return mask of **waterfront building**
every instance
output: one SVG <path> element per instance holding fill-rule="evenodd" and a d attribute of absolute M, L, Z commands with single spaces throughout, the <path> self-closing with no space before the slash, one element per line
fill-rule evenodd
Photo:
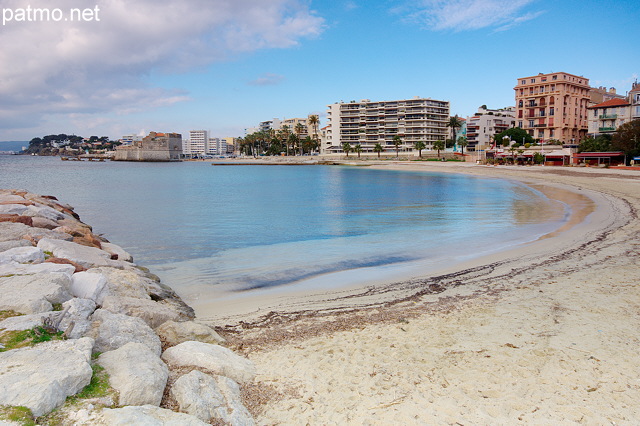
<path fill-rule="evenodd" d="M 630 90 L 628 98 L 631 105 L 630 108 L 630 120 L 640 119 L 640 83 L 636 82 L 632 84 L 632 89 Z"/>
<path fill-rule="evenodd" d="M 209 138 L 207 154 L 214 155 L 227 155 L 227 142 L 225 138 Z"/>
<path fill-rule="evenodd" d="M 271 120 L 260 122 L 258 126 L 245 129 L 245 135 L 251 134 L 260 131 L 268 132 L 273 131 L 283 130 L 285 125 L 291 133 L 296 133 L 296 127 L 299 123 L 301 125 L 299 134 L 299 138 L 303 139 L 309 136 L 308 127 L 308 118 L 296 118 L 282 119 L 274 118 Z"/>
<path fill-rule="evenodd" d="M 466 135 L 468 143 L 467 150 L 471 152 L 476 151 L 489 149 L 493 144 L 492 139 L 495 135 L 515 126 L 516 121 L 515 117 L 516 113 L 515 107 L 507 107 L 499 109 L 488 109 L 486 105 L 482 105 L 473 116 L 467 117 L 467 133 Z"/>
<path fill-rule="evenodd" d="M 162 133 L 150 132 L 148 136 L 144 137 L 141 141 L 133 141 L 132 145 L 124 146 L 123 145 L 116 147 L 114 160 L 119 161 L 179 161 L 182 155 L 182 136 L 178 133 Z"/>
<path fill-rule="evenodd" d="M 589 91 L 590 93 L 589 79 L 564 72 L 547 74 L 539 74 L 535 76 L 519 78 L 515 89 L 516 113 L 516 126 L 525 129 L 534 138 L 544 142 L 554 139 L 566 143 L 574 144 L 585 137 L 587 132 L 587 107 L 590 101 Z"/>
<path fill-rule="evenodd" d="M 183 143 L 183 154 L 190 157 L 201 156 L 207 153 L 207 147 L 209 138 L 208 135 L 208 131 L 204 130 L 190 130 L 190 138 Z"/>
<path fill-rule="evenodd" d="M 588 133 L 594 137 L 604 134 L 613 134 L 619 126 L 629 121 L 631 113 L 631 104 L 625 99 L 614 98 L 587 108 L 589 110 L 588 123 L 589 128 Z"/>
<path fill-rule="evenodd" d="M 363 152 L 374 152 L 375 145 L 379 143 L 387 152 L 395 151 L 393 136 L 400 135 L 402 143 L 400 151 L 413 151 L 415 142 L 422 141 L 429 147 L 437 140 L 446 140 L 448 133 L 447 123 L 449 119 L 450 109 L 449 102 L 427 98 L 416 97 L 412 99 L 374 102 L 366 99 L 359 102 L 353 101 L 346 103 L 342 102 L 328 105 L 327 118 L 328 122 L 323 139 L 323 153 L 342 153 L 342 145 L 347 142 L 353 146 L 360 144 Z"/>

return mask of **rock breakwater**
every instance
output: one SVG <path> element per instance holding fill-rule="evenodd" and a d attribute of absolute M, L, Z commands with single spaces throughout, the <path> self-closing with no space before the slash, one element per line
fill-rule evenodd
<path fill-rule="evenodd" d="M 59 202 L 55 197 L 38 195 L 19 190 L 0 190 L 0 423 L 16 421 L 15 413 L 21 413 L 22 420 L 61 424 L 215 424 L 252 425 L 254 421 L 242 402 L 239 383 L 252 382 L 256 373 L 254 364 L 221 346 L 225 340 L 209 327 L 196 322 L 194 312 L 174 291 L 143 267 L 138 266 L 124 249 L 93 233 L 90 226 L 82 222 L 71 206 Z"/>

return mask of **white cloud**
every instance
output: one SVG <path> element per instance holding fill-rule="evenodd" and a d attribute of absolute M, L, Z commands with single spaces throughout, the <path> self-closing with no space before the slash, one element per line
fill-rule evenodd
<path fill-rule="evenodd" d="M 238 53 L 271 48 L 285 48 L 297 45 L 302 38 L 317 36 L 324 29 L 324 20 L 314 14 L 303 0 L 193 0 L 182 2 L 171 0 L 96 0 L 93 4 L 83 6 L 98 10 L 97 19 L 90 22 L 50 21 L 9 21 L 0 27 L 0 117 L 0 129 L 36 125 L 48 115 L 79 113 L 124 112 L 187 101 L 189 96 L 179 91 L 148 86 L 147 77 L 154 72 L 173 74 L 199 68 L 214 62 L 229 59 Z M 79 7 L 77 0 L 31 0 L 31 8 L 60 9 L 67 19 L 69 10 Z M 16 11 L 27 4 L 21 0 L 2 0 L 2 8 Z"/>
<path fill-rule="evenodd" d="M 524 13 L 523 9 L 535 0 L 421 0 L 395 9 L 396 13 L 404 14 L 410 22 L 415 22 L 435 31 L 450 30 L 455 31 L 476 30 L 484 28 L 494 28 L 498 31 L 503 31 L 528 20 L 534 19 L 544 12 L 534 12 Z"/>
<path fill-rule="evenodd" d="M 279 84 L 283 79 L 284 81 L 284 76 L 276 74 L 270 73 L 266 73 L 258 78 L 248 83 L 249 85 L 258 86 L 264 86 L 275 85 Z"/>

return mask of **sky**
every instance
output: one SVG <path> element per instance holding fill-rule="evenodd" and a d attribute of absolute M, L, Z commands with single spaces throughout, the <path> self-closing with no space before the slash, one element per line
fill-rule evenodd
<path fill-rule="evenodd" d="M 29 140 L 34 137 L 60 133 L 117 138 L 130 134 L 146 135 L 149 131 L 182 133 L 187 138 L 189 130 L 205 129 L 214 137 L 244 136 L 244 130 L 266 120 L 318 115 L 324 127 L 328 103 L 366 99 L 380 101 L 411 98 L 417 96 L 450 101 L 452 113 L 466 118 L 483 105 L 496 109 L 512 105 L 517 78 L 562 71 L 586 77 L 592 86 L 615 87 L 619 93 L 626 93 L 639 75 L 640 2 L 636 0 L 233 0 L 0 0 L 2 19 L 0 30 L 0 140 Z"/>

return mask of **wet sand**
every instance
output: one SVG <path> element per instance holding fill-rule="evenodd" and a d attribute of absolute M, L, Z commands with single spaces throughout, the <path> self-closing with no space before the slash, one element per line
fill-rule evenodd
<path fill-rule="evenodd" d="M 312 310 L 312 305 L 301 303 L 298 310 L 272 313 L 221 329 L 232 345 L 257 363 L 259 374 L 254 388 L 247 396 L 260 424 L 478 424 L 545 423 L 630 424 L 640 420 L 640 385 L 638 381 L 640 340 L 640 224 L 636 215 L 640 204 L 640 171 L 543 167 L 493 167 L 447 164 L 382 164 L 374 167 L 426 170 L 504 177 L 550 188 L 569 189 L 592 200 L 593 212 L 575 217 L 568 229 L 502 255 L 474 260 L 461 269 L 440 271 L 440 275 L 425 277 L 406 284 L 402 293 L 395 293 L 388 288 L 368 289 L 325 299 L 343 301 Z M 343 300 L 357 300 L 349 307 Z"/>

